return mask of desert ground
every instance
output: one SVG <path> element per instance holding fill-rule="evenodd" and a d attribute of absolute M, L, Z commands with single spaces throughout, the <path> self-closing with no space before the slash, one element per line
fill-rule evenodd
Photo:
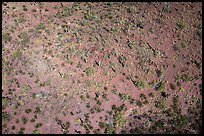
<path fill-rule="evenodd" d="M 202 130 L 202 2 L 196 2 L 75 2 L 2 2 L 2 134 L 107 134 L 179 134 L 200 134 Z"/>

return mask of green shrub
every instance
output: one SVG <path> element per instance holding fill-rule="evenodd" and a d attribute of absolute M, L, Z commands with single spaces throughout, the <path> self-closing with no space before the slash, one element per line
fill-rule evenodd
<path fill-rule="evenodd" d="M 86 108 L 90 108 L 90 103 L 89 101 L 86 105 Z"/>
<path fill-rule="evenodd" d="M 191 81 L 191 76 L 190 78 L 189 74 L 183 74 L 181 78 L 182 78 L 182 80 L 186 82 Z"/>
<path fill-rule="evenodd" d="M 162 100 L 155 101 L 155 107 L 159 108 L 160 109 L 165 109 L 166 107 L 166 100 L 164 99 L 160 99 Z"/>
<path fill-rule="evenodd" d="M 25 128 L 20 128 L 20 131 L 19 129 L 18 134 L 24 134 Z"/>
<path fill-rule="evenodd" d="M 12 39 L 12 38 L 9 33 L 3 33 L 2 36 L 2 41 L 6 42 L 10 42 Z"/>
<path fill-rule="evenodd" d="M 183 127 L 187 125 L 188 123 L 188 118 L 184 115 L 182 115 L 178 117 L 178 126 Z"/>
<path fill-rule="evenodd" d="M 135 87 L 138 87 L 139 89 L 143 89 L 146 88 L 147 84 L 148 84 L 146 80 L 139 80 L 133 83 L 137 86 Z"/>
<path fill-rule="evenodd" d="M 4 107 L 8 107 L 10 105 L 11 99 L 7 97 L 2 97 L 2 106 Z"/>
<path fill-rule="evenodd" d="M 90 67 L 86 69 L 86 75 L 89 76 L 90 76 L 94 74 L 94 68 L 92 67 Z"/>
<path fill-rule="evenodd" d="M 35 113 L 40 113 L 41 111 L 39 106 L 38 105 L 35 109 Z"/>
<path fill-rule="evenodd" d="M 158 121 L 154 124 L 158 124 L 157 125 L 161 130 L 164 126 L 164 122 L 161 120 Z"/>
<path fill-rule="evenodd" d="M 108 126 L 107 126 L 105 130 L 105 133 L 110 134 L 115 134 L 115 128 Z"/>
<path fill-rule="evenodd" d="M 41 23 L 37 25 L 36 28 L 38 30 L 45 29 L 46 28 L 44 23 Z"/>
<path fill-rule="evenodd" d="M 140 107 L 142 107 L 142 102 L 138 100 L 137 99 L 136 104 Z"/>
<path fill-rule="evenodd" d="M 141 100 L 142 99 L 146 99 L 146 97 L 142 92 L 140 95 Z"/>
<path fill-rule="evenodd" d="M 116 49 L 114 47 L 111 52 L 112 55 L 116 56 L 117 54 Z"/>
<path fill-rule="evenodd" d="M 101 109 L 97 106 L 96 105 L 95 110 L 98 114 L 99 113 L 101 112 Z"/>
<path fill-rule="evenodd" d="M 131 99 L 131 95 L 129 94 L 119 94 L 119 96 L 122 101 L 126 101 Z"/>
<path fill-rule="evenodd" d="M 135 42 L 133 41 L 129 41 L 128 43 L 128 47 L 131 49 L 133 49 Z"/>
<path fill-rule="evenodd" d="M 84 14 L 84 18 L 87 20 L 91 20 L 96 19 L 98 18 L 97 14 L 93 11 L 88 11 L 88 12 Z"/>
<path fill-rule="evenodd" d="M 83 60 L 86 64 L 87 62 L 87 57 L 84 55 L 81 56 L 82 62 Z"/>
<path fill-rule="evenodd" d="M 28 114 L 32 111 L 29 107 L 28 109 L 25 109 L 25 112 Z"/>
<path fill-rule="evenodd" d="M 105 5 L 110 6 L 114 5 L 113 4 L 113 2 L 108 2 L 106 3 L 105 4 Z"/>
<path fill-rule="evenodd" d="M 14 124 L 12 127 L 12 130 L 16 130 L 14 129 L 16 128 Z"/>
<path fill-rule="evenodd" d="M 44 125 L 41 123 L 37 123 L 35 127 L 38 128 L 42 127 Z"/>
<path fill-rule="evenodd" d="M 32 12 L 37 12 L 37 10 L 35 9 L 33 9 Z"/>
<path fill-rule="evenodd" d="M 23 117 L 22 120 L 23 123 L 26 124 L 28 120 L 27 119 L 26 117 Z"/>
<path fill-rule="evenodd" d="M 173 111 L 178 114 L 182 111 L 181 110 L 179 107 L 179 96 L 174 96 L 173 99 Z"/>
<path fill-rule="evenodd" d="M 31 133 L 34 134 L 40 134 L 40 131 L 39 130 L 35 130 Z"/>
<path fill-rule="evenodd" d="M 20 44 L 25 45 L 29 43 L 30 43 L 30 39 L 27 32 L 25 32 L 21 34 L 22 42 L 21 40 Z"/>
<path fill-rule="evenodd" d="M 35 119 L 33 118 L 29 121 L 33 123 L 34 121 L 35 123 Z"/>
<path fill-rule="evenodd" d="M 172 83 L 171 85 L 170 83 L 170 88 L 173 90 L 177 89 L 176 88 L 176 86 Z"/>
<path fill-rule="evenodd" d="M 24 92 L 30 92 L 31 88 L 31 86 L 27 84 L 26 83 L 23 87 Z"/>
<path fill-rule="evenodd" d="M 196 29 L 196 34 L 201 40 L 202 38 L 202 29 L 198 29 L 197 31 Z"/>
<path fill-rule="evenodd" d="M 150 101 L 146 100 L 142 103 L 146 105 L 147 104 L 149 104 L 149 102 Z"/>
<path fill-rule="evenodd" d="M 98 100 L 97 103 L 99 106 L 102 104 L 101 101 Z"/>
<path fill-rule="evenodd" d="M 72 115 L 74 115 L 74 113 L 72 112 L 69 113 Z"/>
<path fill-rule="evenodd" d="M 178 21 L 176 25 L 178 30 L 182 30 L 186 28 L 187 26 L 187 24 L 183 21 L 179 21 L 179 23 Z"/>
<path fill-rule="evenodd" d="M 124 55 L 120 55 L 119 58 L 119 62 L 124 68 L 125 64 L 125 63 L 127 59 Z"/>
<path fill-rule="evenodd" d="M 166 92 L 166 81 L 160 81 L 162 82 L 158 83 L 155 89 L 156 90 L 162 92 Z"/>
<path fill-rule="evenodd" d="M 149 97 L 152 97 L 153 99 L 154 95 L 153 93 L 149 93 L 149 95 L 148 93 Z"/>
<path fill-rule="evenodd" d="M 125 117 L 122 112 L 118 112 L 117 110 L 115 117 L 115 122 L 117 127 L 122 127 L 127 123 L 127 119 Z"/>
<path fill-rule="evenodd" d="M 8 122 L 12 119 L 11 118 L 10 114 L 6 112 L 2 112 L 2 122 Z"/>
<path fill-rule="evenodd" d="M 106 127 L 106 124 L 105 123 L 100 121 L 98 124 L 101 129 Z"/>
<path fill-rule="evenodd" d="M 158 70 L 157 68 L 156 73 L 158 77 L 164 76 L 163 75 L 163 70 Z"/>
<path fill-rule="evenodd" d="M 22 55 L 22 51 L 18 50 L 17 51 L 12 54 L 12 55 L 14 59 L 17 58 L 17 59 L 21 57 Z"/>
<path fill-rule="evenodd" d="M 117 108 L 115 104 L 113 106 L 112 104 L 112 109 L 113 111 L 117 109 L 115 108 Z"/>
<path fill-rule="evenodd" d="M 133 13 L 137 13 L 137 8 L 133 5 L 129 7 L 128 12 Z"/>

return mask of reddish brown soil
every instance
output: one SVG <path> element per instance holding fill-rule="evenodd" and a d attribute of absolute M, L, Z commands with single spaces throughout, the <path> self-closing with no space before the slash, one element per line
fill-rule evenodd
<path fill-rule="evenodd" d="M 8 134 L 37 133 L 44 134 L 99 133 L 186 133 L 201 133 L 202 105 L 202 3 L 198 2 L 188 3 L 166 3 L 143 2 L 133 3 L 128 2 L 122 3 L 78 3 L 74 2 L 60 3 L 7 2 L 3 2 L 2 53 L 2 134 Z M 151 92 L 155 97 L 149 97 Z M 143 100 L 141 94 L 147 98 Z M 123 104 L 125 108 L 120 108 Z M 99 124 L 103 122 L 103 127 Z"/>

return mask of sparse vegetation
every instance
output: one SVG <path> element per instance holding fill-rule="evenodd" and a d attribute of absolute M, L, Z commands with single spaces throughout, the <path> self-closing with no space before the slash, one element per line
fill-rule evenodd
<path fill-rule="evenodd" d="M 32 12 L 37 12 L 37 10 L 36 9 L 32 9 Z"/>
<path fill-rule="evenodd" d="M 159 108 L 160 109 L 165 109 L 167 105 L 166 102 L 166 100 L 165 99 L 161 99 L 157 101 L 155 101 L 155 107 Z"/>
<path fill-rule="evenodd" d="M 93 75 L 94 73 L 94 68 L 92 67 L 88 67 L 86 70 L 86 75 L 89 76 Z"/>
<path fill-rule="evenodd" d="M 135 43 L 133 42 L 135 41 L 129 41 L 128 43 L 128 47 L 131 49 L 133 49 Z"/>
<path fill-rule="evenodd" d="M 74 113 L 72 112 L 69 113 L 72 115 L 74 115 Z"/>
<path fill-rule="evenodd" d="M 12 39 L 11 35 L 8 33 L 3 33 L 2 36 L 2 41 L 6 42 L 10 42 Z"/>
<path fill-rule="evenodd" d="M 176 124 L 180 127 L 183 127 L 187 125 L 188 124 L 188 120 L 187 116 L 181 115 L 182 116 L 178 116 L 177 120 L 178 118 L 178 122 L 177 123 L 179 124 Z"/>
<path fill-rule="evenodd" d="M 44 125 L 41 123 L 37 123 L 35 127 L 38 128 L 42 127 Z"/>
<path fill-rule="evenodd" d="M 111 51 L 111 55 L 116 56 L 117 54 L 117 52 L 115 48 L 114 47 Z"/>
<path fill-rule="evenodd" d="M 142 103 L 146 105 L 150 103 L 149 102 L 146 98 L 145 101 Z"/>
<path fill-rule="evenodd" d="M 143 89 L 147 87 L 147 83 L 148 84 L 146 80 L 139 80 L 135 82 L 135 86 L 139 88 L 139 89 Z"/>
<path fill-rule="evenodd" d="M 173 90 L 177 89 L 176 88 L 175 84 L 171 83 L 170 86 L 171 89 Z"/>
<path fill-rule="evenodd" d="M 29 114 L 32 110 L 29 108 L 27 109 L 25 109 L 25 113 Z"/>
<path fill-rule="evenodd" d="M 2 106 L 4 107 L 8 107 L 10 105 L 11 99 L 7 97 L 3 97 L 2 100 Z"/>
<path fill-rule="evenodd" d="M 90 108 L 90 102 L 88 102 L 86 106 L 86 108 Z"/>
<path fill-rule="evenodd" d="M 129 94 L 123 94 L 119 93 L 119 96 L 122 101 L 127 101 L 131 99 L 131 95 Z"/>
<path fill-rule="evenodd" d="M 97 16 L 96 12 L 92 11 L 87 11 L 84 16 L 85 19 L 88 20 L 95 20 L 99 18 L 99 16 Z"/>
<path fill-rule="evenodd" d="M 158 83 L 155 89 L 156 90 L 162 92 L 166 92 L 166 81 L 162 81 Z"/>
<path fill-rule="evenodd" d="M 39 130 L 35 130 L 31 133 L 34 134 L 41 134 Z"/>
<path fill-rule="evenodd" d="M 101 101 L 98 100 L 97 103 L 99 106 L 102 104 Z"/>
<path fill-rule="evenodd" d="M 26 83 L 23 87 L 24 92 L 30 92 L 31 88 L 31 86 L 27 84 Z"/>
<path fill-rule="evenodd" d="M 128 12 L 133 13 L 133 14 L 137 13 L 137 8 L 133 5 L 129 7 Z"/>
<path fill-rule="evenodd" d="M 30 43 L 30 37 L 29 37 L 27 32 L 23 32 L 21 35 L 22 41 L 19 43 L 22 45 L 28 45 L 26 44 Z"/>
<path fill-rule="evenodd" d="M 35 119 L 33 117 L 30 121 L 31 123 L 35 122 Z"/>
<path fill-rule="evenodd" d="M 107 134 L 115 134 L 115 129 L 112 127 L 108 125 L 107 125 L 104 132 Z"/>
<path fill-rule="evenodd" d="M 202 129 L 202 70 L 202 13 L 202 2 L 195 3 L 147 2 L 148 3 L 112 2 L 99 3 L 95 2 L 46 3 L 42 2 L 14 3 L 2 2 L 2 125 L 2 134 L 19 134 L 30 133 L 35 134 L 54 133 L 65 134 L 76 133 L 114 134 L 118 133 L 127 134 L 175 134 L 179 133 L 190 134 L 200 134 Z"/>
<path fill-rule="evenodd" d="M 14 130 L 16 130 L 14 129 L 16 128 L 14 124 L 11 129 Z"/>
<path fill-rule="evenodd" d="M 183 74 L 181 78 L 182 78 L 182 80 L 186 82 L 191 81 L 191 76 L 190 78 L 189 74 Z"/>
<path fill-rule="evenodd" d="M 36 28 L 37 30 L 41 30 L 46 28 L 44 23 L 41 23 L 37 25 Z"/>
<path fill-rule="evenodd" d="M 197 31 L 196 29 L 196 34 L 201 40 L 202 38 L 202 29 L 198 29 Z"/>
<path fill-rule="evenodd" d="M 149 93 L 149 97 L 152 97 L 153 99 L 154 95 L 153 93 Z"/>
<path fill-rule="evenodd" d="M 186 22 L 182 21 L 178 21 L 180 22 L 177 22 L 176 26 L 178 30 L 182 30 L 186 28 L 187 26 Z"/>
<path fill-rule="evenodd" d="M 137 106 L 142 107 L 143 106 L 141 101 L 137 100 L 136 102 Z"/>
<path fill-rule="evenodd" d="M 100 128 L 102 129 L 105 128 L 106 124 L 105 123 L 100 121 L 99 123 L 98 123 Z"/>
<path fill-rule="evenodd" d="M 22 55 L 22 51 L 18 50 L 12 54 L 12 55 L 14 59 L 19 59 Z"/>
<path fill-rule="evenodd" d="M 38 105 L 35 109 L 35 112 L 33 113 L 40 113 L 41 111 L 39 106 Z"/>
<path fill-rule="evenodd" d="M 156 73 L 158 77 L 162 77 L 163 75 L 163 70 L 158 70 L 157 68 Z"/>
<path fill-rule="evenodd" d="M 140 95 L 141 100 L 142 99 L 146 99 L 146 97 L 142 92 Z"/>
<path fill-rule="evenodd" d="M 112 109 L 113 111 L 116 110 L 116 105 L 112 105 Z"/>
<path fill-rule="evenodd" d="M 9 122 L 11 119 L 11 115 L 7 112 L 2 112 L 2 120 L 5 124 L 5 122 Z"/>
<path fill-rule="evenodd" d="M 127 120 L 124 116 L 122 112 L 118 112 L 117 110 L 115 117 L 116 126 L 119 127 L 123 127 L 127 122 Z"/>
<path fill-rule="evenodd" d="M 127 59 L 124 55 L 120 55 L 119 58 L 119 62 L 124 68 L 125 64 L 125 63 Z"/>
<path fill-rule="evenodd" d="M 22 128 L 22 126 L 18 132 L 18 134 L 24 134 L 25 128 Z"/>
<path fill-rule="evenodd" d="M 28 121 L 26 117 L 22 117 L 22 121 L 25 125 Z"/>
<path fill-rule="evenodd" d="M 174 96 L 173 99 L 173 111 L 178 114 L 182 111 L 181 110 L 179 107 L 180 107 L 179 104 L 179 96 Z"/>

